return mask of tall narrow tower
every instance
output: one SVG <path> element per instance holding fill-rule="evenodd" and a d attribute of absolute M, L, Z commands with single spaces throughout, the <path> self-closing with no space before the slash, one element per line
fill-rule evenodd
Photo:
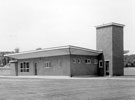
<path fill-rule="evenodd" d="M 104 75 L 109 75 L 113 76 L 118 75 L 123 75 L 124 72 L 123 71 L 124 64 L 123 55 L 123 29 L 124 25 L 123 24 L 113 23 L 108 23 L 110 24 L 105 24 L 97 26 L 96 27 L 96 36 L 97 34 L 96 44 L 97 50 L 101 50 L 103 51 L 104 63 Z"/>

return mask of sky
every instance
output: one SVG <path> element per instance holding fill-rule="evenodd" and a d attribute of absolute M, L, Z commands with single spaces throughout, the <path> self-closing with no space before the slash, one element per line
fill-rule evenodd
<path fill-rule="evenodd" d="M 12 51 L 16 48 L 19 48 L 21 52 L 22 51 L 34 50 L 37 48 L 44 48 L 60 46 L 68 45 L 72 45 L 86 48 L 95 49 L 96 49 L 96 30 L 95 26 L 104 24 L 112 22 L 120 23 L 125 25 L 124 30 L 124 50 L 129 50 L 131 54 L 135 53 L 135 0 L 0 0 L 0 51 Z"/>

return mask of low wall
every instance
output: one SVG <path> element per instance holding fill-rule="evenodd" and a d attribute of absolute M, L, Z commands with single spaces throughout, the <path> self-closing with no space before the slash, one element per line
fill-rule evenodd
<path fill-rule="evenodd" d="M 15 64 L 13 63 L 9 64 L 7 66 L 1 67 L 0 68 L 0 76 L 15 76 L 16 75 L 15 70 Z"/>
<path fill-rule="evenodd" d="M 0 75 L 5 75 L 3 76 L 7 75 L 5 76 L 10 75 L 11 69 L 12 68 L 8 68 L 2 67 L 0 69 Z"/>
<path fill-rule="evenodd" d="M 135 67 L 126 67 L 128 68 L 124 68 L 124 75 L 135 75 Z"/>

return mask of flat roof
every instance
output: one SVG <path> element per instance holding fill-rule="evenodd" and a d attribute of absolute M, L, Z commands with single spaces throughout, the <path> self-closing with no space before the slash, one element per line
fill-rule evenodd
<path fill-rule="evenodd" d="M 68 46 L 63 46 L 57 47 L 47 48 L 39 50 L 26 51 L 24 52 L 10 54 L 6 54 L 5 56 L 17 59 L 26 59 L 33 58 L 46 57 L 53 56 L 68 55 L 70 54 L 75 55 L 89 55 L 96 56 L 102 53 L 102 51 L 94 50 L 86 48 L 79 47 L 75 46 L 67 45 Z"/>
<path fill-rule="evenodd" d="M 95 26 L 96 28 L 100 28 L 110 26 L 114 25 L 115 26 L 124 27 L 126 25 L 117 23 L 114 22 L 111 22 L 111 23 L 104 24 Z"/>

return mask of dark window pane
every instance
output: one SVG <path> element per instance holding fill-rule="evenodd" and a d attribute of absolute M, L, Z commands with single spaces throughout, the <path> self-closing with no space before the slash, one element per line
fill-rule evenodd
<path fill-rule="evenodd" d="M 29 72 L 29 69 L 27 69 L 27 72 Z"/>
<path fill-rule="evenodd" d="M 23 63 L 20 64 L 21 68 L 23 68 Z"/>
<path fill-rule="evenodd" d="M 87 63 L 87 60 L 85 60 L 85 63 Z"/>
<path fill-rule="evenodd" d="M 23 72 L 23 69 L 19 70 L 22 72 Z"/>
<path fill-rule="evenodd" d="M 29 68 L 29 63 L 27 61 L 27 68 Z"/>
<path fill-rule="evenodd" d="M 78 63 L 81 63 L 81 61 L 82 60 L 78 59 Z"/>
<path fill-rule="evenodd" d="M 103 66 L 103 64 L 104 63 L 100 62 L 100 66 Z"/>

